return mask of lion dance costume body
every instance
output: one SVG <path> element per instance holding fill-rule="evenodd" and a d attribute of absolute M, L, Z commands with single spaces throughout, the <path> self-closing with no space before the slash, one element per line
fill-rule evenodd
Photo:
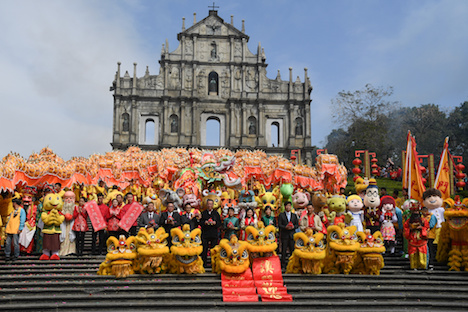
<path fill-rule="evenodd" d="M 468 198 L 465 198 L 460 204 L 460 200 L 457 196 L 453 205 L 452 206 L 446 205 L 446 210 L 444 214 L 445 221 L 442 225 L 440 234 L 436 259 L 440 262 L 444 262 L 448 261 L 449 270 L 454 271 L 459 271 L 463 268 L 466 272 L 468 269 Z"/>
<path fill-rule="evenodd" d="M 201 274 L 206 272 L 203 266 L 203 261 L 200 256 L 203 250 L 201 238 L 201 230 L 197 228 L 191 231 L 189 224 L 184 224 L 182 229 L 176 228 L 171 229 L 172 243 L 171 249 L 170 272 L 178 274 L 182 273 L 195 274 Z"/>
<path fill-rule="evenodd" d="M 313 229 L 307 229 L 306 232 L 299 232 L 294 235 L 295 245 L 295 249 L 290 258 L 287 266 L 286 273 L 296 273 L 317 274 L 321 274 L 324 263 L 324 260 L 326 256 L 326 246 L 323 241 L 324 235 L 320 233 L 313 234 Z"/>

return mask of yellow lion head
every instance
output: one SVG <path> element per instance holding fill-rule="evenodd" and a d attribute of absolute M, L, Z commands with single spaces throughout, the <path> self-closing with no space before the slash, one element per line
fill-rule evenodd
<path fill-rule="evenodd" d="M 344 223 L 339 223 L 341 224 L 329 226 L 327 229 L 328 235 L 327 240 L 329 248 L 339 253 L 344 253 L 353 252 L 357 251 L 360 247 L 356 234 L 357 227 L 353 226 L 345 227 Z"/>
<path fill-rule="evenodd" d="M 363 232 L 357 232 L 358 241 L 360 245 L 358 252 L 361 253 L 377 253 L 379 254 L 385 252 L 385 249 L 383 237 L 380 231 L 376 231 L 373 235 L 370 231 L 371 230 L 367 229 Z"/>
<path fill-rule="evenodd" d="M 202 253 L 203 249 L 201 238 L 201 230 L 197 228 L 190 232 L 190 226 L 187 224 L 185 224 L 182 229 L 176 228 L 171 229 L 172 242 L 171 251 L 175 256 L 176 260 L 183 265 L 189 265 L 198 259 L 198 256 Z"/>
<path fill-rule="evenodd" d="M 258 229 L 252 226 L 248 226 L 245 230 L 246 234 L 246 239 L 249 245 L 248 249 L 249 249 L 252 257 L 257 257 L 270 256 L 267 254 L 275 254 L 275 250 L 277 249 L 277 244 L 275 238 L 276 228 L 272 225 L 265 227 L 264 226 L 263 222 L 259 221 L 258 224 Z"/>
<path fill-rule="evenodd" d="M 230 241 L 226 239 L 222 239 L 219 244 L 219 245 L 212 249 L 211 249 L 213 272 L 217 273 L 221 273 L 221 271 L 229 273 L 242 273 L 246 271 L 250 265 L 248 247 L 249 249 L 249 244 L 244 241 L 238 241 L 237 237 L 232 236 Z"/>
<path fill-rule="evenodd" d="M 153 228 L 145 229 L 147 228 L 140 228 L 136 240 L 138 246 L 137 251 L 139 255 L 147 257 L 153 257 L 162 256 L 169 253 L 169 248 L 166 240 L 169 235 L 165 231 L 164 227 L 160 227 L 155 232 Z"/>
<path fill-rule="evenodd" d="M 326 254 L 326 246 L 323 240 L 324 234 L 320 233 L 313 234 L 313 230 L 307 228 L 306 232 L 299 232 L 295 234 L 294 233 L 295 249 L 293 253 L 302 259 L 313 260 L 320 260 L 325 258 Z"/>

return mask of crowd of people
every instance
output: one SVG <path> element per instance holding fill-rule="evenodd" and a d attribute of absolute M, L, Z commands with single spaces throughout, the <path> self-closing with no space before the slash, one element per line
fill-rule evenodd
<path fill-rule="evenodd" d="M 261 213 L 252 208 L 248 208 L 240 214 L 235 207 L 228 207 L 226 215 L 221 208 L 215 210 L 214 199 L 208 199 L 203 209 L 187 202 L 180 207 L 176 207 L 174 201 L 156 205 L 154 200 L 144 200 L 142 193 L 132 193 L 132 189 L 120 190 L 116 187 L 109 189 L 102 183 L 94 188 L 94 193 L 88 191 L 84 196 L 83 189 L 63 189 L 58 182 L 56 185 L 46 185 L 42 190 L 42 194 L 38 194 L 33 187 L 22 187 L 22 197 L 13 199 L 13 212 L 8 216 L 5 226 L 5 253 L 7 262 L 15 261 L 21 252 L 25 254 L 41 254 L 43 248 L 49 248 L 50 242 L 43 242 L 43 223 L 41 227 L 42 199 L 50 193 L 57 193 L 63 198 L 64 204 L 62 212 L 66 217 L 61 227 L 60 246 L 55 246 L 60 257 L 71 255 L 83 256 L 85 247 L 85 234 L 91 231 L 91 255 L 106 255 L 106 241 L 109 236 L 129 236 L 136 235 L 139 228 L 163 228 L 170 235 L 171 229 L 188 223 L 191 230 L 199 227 L 202 231 L 203 252 L 202 256 L 205 266 L 208 262 L 209 250 L 218 244 L 220 238 L 229 238 L 234 234 L 241 240 L 246 240 L 245 227 L 250 226 L 258 227 L 260 220 L 265 226 L 272 225 L 277 228 L 277 235 L 282 267 L 286 267 L 289 257 L 294 250 L 294 234 L 299 231 L 305 232 L 309 229 L 326 235 L 330 222 L 324 214 L 317 211 L 312 202 L 307 203 L 302 211 L 294 211 L 293 203 L 289 201 L 283 203 L 284 211 L 277 215 L 268 205 Z M 380 189 L 380 193 L 373 194 L 373 187 L 367 187 L 363 192 L 347 197 L 348 211 L 354 216 L 348 225 L 356 225 L 361 232 L 364 226 L 373 232 L 381 230 L 388 253 L 394 253 L 396 241 L 404 242 L 404 223 L 410 218 L 410 213 L 402 210 L 405 198 L 398 197 L 398 191 L 393 192 L 393 196 L 387 196 L 385 188 Z M 95 231 L 89 219 L 86 204 L 89 199 L 95 200 L 106 224 L 106 228 Z M 145 207 L 127 232 L 119 224 L 135 200 Z M 441 226 L 440 216 L 425 210 L 421 213 L 432 229 Z M 433 263 L 435 254 L 433 245 L 434 235 L 429 243 L 429 263 Z M 381 199 L 375 208 L 367 202 L 365 197 L 377 196 Z M 344 222 L 344 217 L 336 216 L 335 223 Z M 167 245 L 171 246 L 171 237 L 169 236 Z"/>

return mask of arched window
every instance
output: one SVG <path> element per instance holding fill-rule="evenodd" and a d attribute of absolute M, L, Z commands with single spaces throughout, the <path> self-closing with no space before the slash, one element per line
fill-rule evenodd
<path fill-rule="evenodd" d="M 255 117 L 254 116 L 250 116 L 248 119 L 248 134 L 251 135 L 256 135 L 257 133 L 257 121 Z"/>
<path fill-rule="evenodd" d="M 155 121 L 152 119 L 147 119 L 145 125 L 145 144 L 154 144 L 155 142 Z"/>
<path fill-rule="evenodd" d="M 209 117 L 206 122 L 206 145 L 209 146 L 221 146 L 220 135 L 221 130 L 220 127 L 221 123 L 219 119 L 216 117 Z"/>
<path fill-rule="evenodd" d="M 129 122 L 129 115 L 128 113 L 124 113 L 123 115 L 122 113 L 122 131 L 128 132 L 130 127 Z"/>
<path fill-rule="evenodd" d="M 277 121 L 271 123 L 271 139 L 272 147 L 279 147 L 280 133 L 280 125 Z"/>
<path fill-rule="evenodd" d="M 302 136 L 303 134 L 303 123 L 302 118 L 299 117 L 295 119 L 295 135 L 298 136 Z"/>
<path fill-rule="evenodd" d="M 209 90 L 208 94 L 211 95 L 218 95 L 219 93 L 218 75 L 217 73 L 213 71 L 214 72 L 210 72 L 208 76 L 208 90 Z"/>
<path fill-rule="evenodd" d="M 170 132 L 173 133 L 178 133 L 178 127 L 179 123 L 178 120 L 178 116 L 174 114 L 170 116 Z"/>

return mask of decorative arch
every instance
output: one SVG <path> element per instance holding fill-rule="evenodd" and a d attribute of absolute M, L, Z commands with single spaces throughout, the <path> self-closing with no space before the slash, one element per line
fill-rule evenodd
<path fill-rule="evenodd" d="M 149 115 L 141 115 L 139 125 L 139 144 L 146 145 L 159 145 L 159 115 L 147 114 Z"/>
<path fill-rule="evenodd" d="M 207 113 L 202 113 L 200 116 L 200 141 L 202 146 L 207 146 L 207 136 L 209 132 L 207 132 L 207 122 L 210 120 L 215 120 L 219 122 L 219 146 L 225 146 L 226 126 L 226 120 L 225 115 L 221 114 Z"/>
<path fill-rule="evenodd" d="M 273 143 L 275 147 L 284 147 L 284 128 L 283 119 L 270 119 L 270 118 L 266 120 L 266 122 L 265 137 L 267 142 L 267 147 L 273 147 Z"/>

